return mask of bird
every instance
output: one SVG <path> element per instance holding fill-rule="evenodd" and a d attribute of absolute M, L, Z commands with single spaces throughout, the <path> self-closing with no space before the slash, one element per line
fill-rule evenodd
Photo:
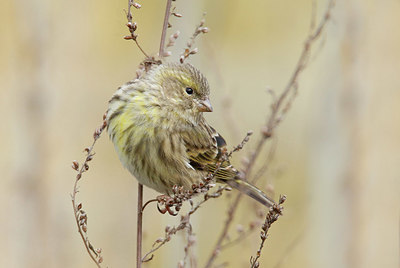
<path fill-rule="evenodd" d="M 186 190 L 192 189 L 192 185 L 200 182 L 207 174 L 214 173 L 213 177 L 217 183 L 226 184 L 246 194 L 267 207 L 271 207 L 276 203 L 262 191 L 255 186 L 244 180 L 239 171 L 232 167 L 228 159 L 221 160 L 221 156 L 226 150 L 226 141 L 205 119 L 203 113 L 212 112 L 213 108 L 210 101 L 210 87 L 206 78 L 199 70 L 189 63 L 162 63 L 155 64 L 147 71 L 139 77 L 121 86 L 110 98 L 106 115 L 107 131 L 122 164 L 140 183 L 162 194 L 171 195 L 173 187 L 179 186 Z"/>

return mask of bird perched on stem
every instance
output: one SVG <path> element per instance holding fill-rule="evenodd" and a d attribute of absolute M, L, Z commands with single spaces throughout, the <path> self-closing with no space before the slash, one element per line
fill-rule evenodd
<path fill-rule="evenodd" d="M 171 194 L 174 186 L 182 186 L 189 191 L 193 184 L 200 182 L 209 172 L 213 173 L 217 182 L 224 183 L 243 192 L 266 206 L 271 207 L 274 203 L 262 191 L 240 178 L 239 173 L 232 167 L 227 159 L 221 160 L 222 153 L 226 145 L 225 141 L 205 120 L 203 113 L 213 111 L 209 98 L 210 89 L 207 80 L 203 74 L 190 64 L 168 63 L 153 66 L 139 78 L 127 83 L 118 89 L 109 102 L 109 106 L 106 118 L 108 126 L 108 133 L 123 164 L 138 180 L 142 184 L 164 194 Z"/>

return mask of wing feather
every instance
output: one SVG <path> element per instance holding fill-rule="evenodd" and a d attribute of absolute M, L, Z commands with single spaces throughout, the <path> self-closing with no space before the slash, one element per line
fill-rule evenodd
<path fill-rule="evenodd" d="M 205 124 L 204 124 L 202 128 L 196 128 L 193 132 L 188 135 L 182 135 L 184 144 L 189 158 L 189 164 L 196 170 L 214 173 L 220 160 L 222 152 L 226 146 L 226 143 L 223 137 L 211 127 Z M 218 180 L 225 180 L 234 177 L 238 173 L 230 167 L 229 161 L 224 161 L 214 176 Z"/>

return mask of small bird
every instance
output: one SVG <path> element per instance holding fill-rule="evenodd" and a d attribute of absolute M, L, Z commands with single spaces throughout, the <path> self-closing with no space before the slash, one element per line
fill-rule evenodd
<path fill-rule="evenodd" d="M 275 203 L 259 189 L 240 178 L 239 172 L 231 166 L 227 159 L 221 163 L 221 155 L 226 145 L 225 141 L 205 120 L 203 113 L 213 111 L 209 98 L 210 90 L 207 78 L 197 69 L 188 63 L 166 63 L 154 66 L 140 77 L 127 83 L 118 89 L 110 100 L 106 116 L 108 132 L 122 163 L 137 179 L 140 183 L 164 194 L 172 194 L 173 186 L 181 186 L 187 190 L 192 189 L 192 185 L 199 182 L 211 172 L 218 183 L 224 183 L 248 195 L 269 208 Z"/>

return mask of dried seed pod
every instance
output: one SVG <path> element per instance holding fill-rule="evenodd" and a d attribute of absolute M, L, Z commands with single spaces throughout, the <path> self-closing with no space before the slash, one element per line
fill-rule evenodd
<path fill-rule="evenodd" d="M 172 14 L 173 16 L 181 18 L 183 15 L 182 14 L 173 12 Z"/>
<path fill-rule="evenodd" d="M 141 7 L 142 6 L 138 3 L 135 2 L 131 5 L 137 9 L 140 9 Z"/>
<path fill-rule="evenodd" d="M 72 168 L 77 171 L 78 171 L 79 167 L 79 164 L 75 159 L 72 163 Z"/>

